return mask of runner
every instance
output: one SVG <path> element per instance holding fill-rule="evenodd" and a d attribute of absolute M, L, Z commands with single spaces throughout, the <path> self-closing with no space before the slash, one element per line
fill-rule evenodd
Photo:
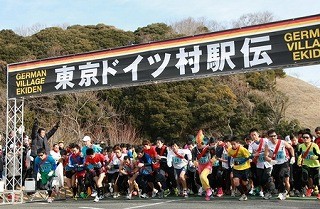
<path fill-rule="evenodd" d="M 94 202 L 98 202 L 100 200 L 104 197 L 102 185 L 103 180 L 105 177 L 106 176 L 105 159 L 104 155 L 100 153 L 95 153 L 93 149 L 92 148 L 88 148 L 86 151 L 85 165 L 87 169 L 87 171 L 91 176 L 95 182 L 97 189 L 97 196 L 95 196 Z"/>
<path fill-rule="evenodd" d="M 299 145 L 298 152 L 298 165 L 303 167 L 302 168 L 302 179 L 303 186 L 305 189 L 305 196 L 310 197 L 315 189 L 315 188 L 319 189 L 320 188 L 319 181 L 319 170 L 320 164 L 318 159 L 320 154 L 319 148 L 317 144 L 311 141 L 312 137 L 312 136 L 309 132 L 305 132 L 302 134 L 302 138 L 304 141 L 304 143 Z M 317 195 L 317 199 L 320 199 L 320 195 L 318 193 Z"/>
<path fill-rule="evenodd" d="M 286 149 L 290 152 L 290 156 L 292 156 L 290 160 L 290 164 L 293 164 L 295 162 L 294 151 L 293 147 L 287 142 L 284 140 L 278 139 L 278 135 L 276 134 L 275 130 L 269 130 L 267 134 L 268 134 L 269 140 L 266 144 L 265 147 L 265 160 L 269 162 L 272 166 L 273 164 L 272 176 L 274 179 L 276 187 L 277 188 L 279 193 L 278 198 L 281 200 L 285 200 L 289 190 L 290 192 L 290 184 L 289 179 L 290 175 L 289 164 L 288 159 L 286 155 Z"/>
<path fill-rule="evenodd" d="M 241 194 L 240 201 L 246 201 L 247 199 L 248 185 L 249 181 L 250 165 L 249 156 L 250 158 L 250 152 L 245 148 L 241 145 L 239 144 L 238 139 L 237 137 L 232 137 L 231 142 L 231 146 L 228 150 L 228 156 L 232 156 L 234 163 L 232 171 L 233 175 L 233 182 L 234 186 L 238 189 Z"/>
<path fill-rule="evenodd" d="M 188 197 L 187 189 L 186 175 L 187 167 L 188 165 L 193 166 L 191 153 L 189 149 L 179 149 L 179 147 L 175 141 L 172 141 L 170 144 L 171 149 L 167 157 L 167 163 L 169 167 L 174 167 L 174 171 L 176 179 L 182 186 L 183 191 L 182 193 L 183 197 Z"/>
<path fill-rule="evenodd" d="M 200 179 L 201 184 L 203 189 L 206 191 L 206 195 L 205 200 L 209 201 L 212 194 L 212 190 L 209 183 L 208 175 L 212 173 L 212 166 L 216 161 L 216 160 L 215 156 L 211 156 L 210 151 L 211 149 L 215 149 L 215 147 L 210 147 L 204 143 L 204 136 L 202 130 L 200 130 L 197 135 L 196 137 L 196 141 L 197 145 L 195 147 L 192 151 L 192 159 L 194 164 L 197 168 Z"/>
<path fill-rule="evenodd" d="M 265 146 L 268 142 L 268 138 L 262 138 L 260 137 L 257 129 L 254 128 L 250 130 L 250 136 L 253 140 L 251 144 L 249 145 L 248 150 L 251 154 L 253 159 L 252 158 L 252 162 L 256 165 L 254 170 L 250 170 L 254 172 L 257 180 L 257 183 L 256 187 L 260 187 L 260 190 L 259 195 L 265 199 L 269 199 L 272 197 L 271 193 L 274 192 L 275 187 L 271 174 L 272 170 L 272 166 L 269 162 L 265 161 L 264 153 L 265 147 Z"/>

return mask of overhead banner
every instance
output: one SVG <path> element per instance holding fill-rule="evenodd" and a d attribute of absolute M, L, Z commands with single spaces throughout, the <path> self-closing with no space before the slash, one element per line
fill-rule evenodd
<path fill-rule="evenodd" d="M 115 88 L 188 79 L 247 72 L 257 70 L 271 69 L 284 67 L 317 64 L 320 60 L 320 15 L 306 17 L 247 27 L 169 40 L 100 51 L 65 56 L 8 65 L 8 98 L 16 98 L 92 90 Z"/>

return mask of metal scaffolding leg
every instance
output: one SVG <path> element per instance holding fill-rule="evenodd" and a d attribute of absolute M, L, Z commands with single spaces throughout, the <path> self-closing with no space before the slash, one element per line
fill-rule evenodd
<path fill-rule="evenodd" d="M 24 99 L 7 99 L 7 118 L 5 150 L 5 154 L 4 177 L 4 189 L 1 195 L 2 197 L 2 203 L 5 204 L 22 203 L 23 201 L 22 179 L 23 145 L 23 137 L 24 127 L 23 123 L 24 107 Z"/>

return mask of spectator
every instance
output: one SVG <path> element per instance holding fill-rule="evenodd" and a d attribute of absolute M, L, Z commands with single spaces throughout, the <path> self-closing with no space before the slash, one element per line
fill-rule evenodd
<path fill-rule="evenodd" d="M 57 130 L 60 124 L 60 121 L 57 122 L 52 129 L 48 132 L 43 128 L 39 128 L 39 123 L 37 119 L 38 118 L 36 118 L 33 125 L 31 139 L 32 137 L 31 151 L 31 155 L 32 157 L 36 157 L 37 155 L 37 150 L 41 148 L 44 148 L 48 156 L 50 153 L 50 147 L 48 141 L 53 135 Z"/>

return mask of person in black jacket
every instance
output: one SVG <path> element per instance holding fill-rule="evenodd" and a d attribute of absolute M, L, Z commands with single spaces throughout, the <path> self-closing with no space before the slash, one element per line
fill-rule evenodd
<path fill-rule="evenodd" d="M 44 149 L 47 155 L 50 155 L 50 149 L 51 149 L 49 144 L 48 141 L 53 135 L 57 130 L 60 124 L 60 121 L 57 122 L 52 129 L 48 132 L 43 128 L 39 128 L 39 123 L 37 119 L 38 118 L 35 118 L 32 130 L 31 137 L 31 151 L 30 156 L 33 158 L 33 162 L 29 162 L 31 163 L 30 167 L 33 168 L 34 168 L 34 160 L 37 156 L 37 150 L 42 149 L 40 148 Z M 36 179 L 36 173 L 33 172 L 32 176 Z"/>
<path fill-rule="evenodd" d="M 31 155 L 32 157 L 36 157 L 37 155 L 37 150 L 40 148 L 44 148 L 46 152 L 47 155 L 51 154 L 50 153 L 50 147 L 48 141 L 53 135 L 57 130 L 60 124 L 60 121 L 57 122 L 52 129 L 48 132 L 43 128 L 39 128 L 39 124 L 37 118 L 36 118 L 32 129 L 31 140 L 32 138 L 31 147 Z"/>

